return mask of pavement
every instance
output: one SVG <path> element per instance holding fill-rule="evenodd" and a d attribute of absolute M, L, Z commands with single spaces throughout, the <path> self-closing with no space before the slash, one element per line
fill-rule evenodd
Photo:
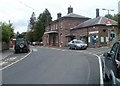
<path fill-rule="evenodd" d="M 0 52 L 1 57 L 0 60 L 1 60 L 13 54 L 14 53 L 14 49 L 12 48 L 8 49 L 10 50 L 5 50 Z"/>

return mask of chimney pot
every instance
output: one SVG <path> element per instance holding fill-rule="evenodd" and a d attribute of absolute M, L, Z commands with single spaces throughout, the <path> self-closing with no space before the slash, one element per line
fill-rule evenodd
<path fill-rule="evenodd" d="M 68 7 L 68 14 L 73 13 L 73 9 L 70 5 L 70 7 Z"/>
<path fill-rule="evenodd" d="M 99 9 L 96 9 L 96 18 L 99 17 Z"/>
<path fill-rule="evenodd" d="M 63 15 L 60 13 L 59 13 L 57 14 L 57 18 L 59 18 Z"/>

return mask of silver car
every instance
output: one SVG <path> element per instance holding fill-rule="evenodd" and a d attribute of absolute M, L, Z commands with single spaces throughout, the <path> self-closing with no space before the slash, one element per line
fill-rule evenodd
<path fill-rule="evenodd" d="M 87 49 L 87 44 L 85 43 L 81 40 L 73 39 L 75 40 L 73 40 L 68 43 L 69 49 L 76 49 L 74 50 L 81 49 Z"/>

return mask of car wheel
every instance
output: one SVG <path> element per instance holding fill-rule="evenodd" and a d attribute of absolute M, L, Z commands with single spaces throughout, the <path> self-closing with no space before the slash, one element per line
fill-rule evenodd
<path fill-rule="evenodd" d="M 70 45 L 69 48 L 70 49 L 71 49 Z"/>
<path fill-rule="evenodd" d="M 18 53 L 18 50 L 15 49 L 15 53 Z"/>
<path fill-rule="evenodd" d="M 77 47 L 75 45 L 74 49 L 77 50 Z"/>
<path fill-rule="evenodd" d="M 103 76 L 104 81 L 110 81 L 110 79 L 109 79 L 107 74 L 105 72 L 104 78 Z"/>

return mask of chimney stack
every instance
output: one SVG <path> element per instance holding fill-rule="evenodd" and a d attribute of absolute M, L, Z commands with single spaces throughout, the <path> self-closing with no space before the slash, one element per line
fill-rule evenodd
<path fill-rule="evenodd" d="M 57 19 L 61 17 L 62 14 L 60 13 L 57 14 Z"/>
<path fill-rule="evenodd" d="M 99 17 L 99 9 L 96 9 L 96 18 Z"/>
<path fill-rule="evenodd" d="M 73 13 L 73 9 L 70 5 L 70 7 L 68 7 L 68 14 Z"/>

